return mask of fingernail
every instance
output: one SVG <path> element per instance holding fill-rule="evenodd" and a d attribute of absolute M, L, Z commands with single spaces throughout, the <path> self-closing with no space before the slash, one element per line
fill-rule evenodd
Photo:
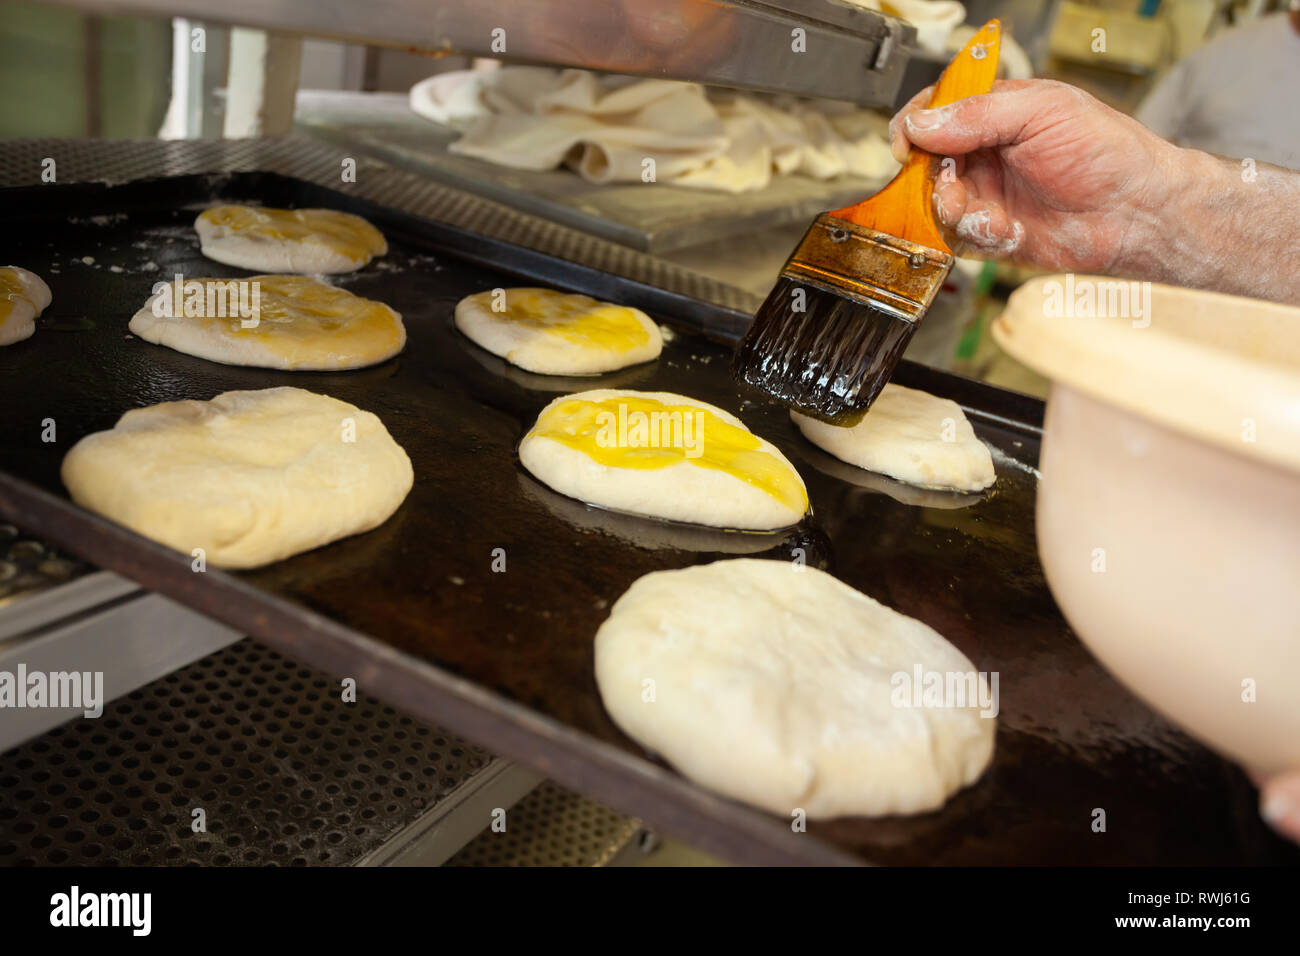
<path fill-rule="evenodd" d="M 926 109 L 914 111 L 906 117 L 905 122 L 910 130 L 930 130 L 940 126 L 946 117 L 943 107 L 936 109 Z"/>
<path fill-rule="evenodd" d="M 896 133 L 891 132 L 890 141 L 890 147 L 893 157 L 897 162 L 902 163 L 906 161 L 907 157 L 908 149 L 902 137 Z"/>

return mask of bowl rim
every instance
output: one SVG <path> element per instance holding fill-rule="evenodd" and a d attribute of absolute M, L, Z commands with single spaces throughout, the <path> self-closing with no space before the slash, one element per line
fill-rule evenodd
<path fill-rule="evenodd" d="M 1266 301 L 1112 277 L 1058 272 L 1028 280 L 1013 292 L 1004 311 L 991 323 L 994 340 L 1010 355 L 1056 383 L 1065 384 L 1106 403 L 1232 451 L 1300 473 L 1300 369 L 1258 360 L 1168 331 L 1183 316 L 1221 309 L 1245 336 L 1277 336 L 1279 328 L 1300 340 L 1300 308 Z M 1151 291 L 1151 313 L 1141 326 L 1129 316 L 1051 315 L 1045 301 L 1083 282 L 1146 285 Z"/>

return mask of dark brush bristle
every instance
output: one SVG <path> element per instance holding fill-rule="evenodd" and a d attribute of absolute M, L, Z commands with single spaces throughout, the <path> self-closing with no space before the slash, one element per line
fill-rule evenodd
<path fill-rule="evenodd" d="M 888 380 L 916 328 L 917 323 L 783 274 L 764 302 L 733 358 L 732 371 L 734 378 L 767 393 L 807 415 L 838 425 L 851 425 L 860 419 Z"/>

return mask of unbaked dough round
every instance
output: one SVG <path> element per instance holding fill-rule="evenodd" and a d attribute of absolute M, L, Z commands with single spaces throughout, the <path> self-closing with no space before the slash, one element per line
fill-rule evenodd
<path fill-rule="evenodd" d="M 209 565 L 232 568 L 254 568 L 379 526 L 394 513 L 412 487 L 413 473 L 408 457 L 375 415 L 333 398 L 290 386 L 254 391 L 227 391 L 208 401 L 169 402 L 126 412 L 111 430 L 87 435 L 68 452 L 62 464 L 62 480 L 76 503 L 187 555 L 201 547 Z"/>
<path fill-rule="evenodd" d="M 652 517 L 741 530 L 774 530 L 797 524 L 809 508 L 805 484 L 789 461 L 769 442 L 752 434 L 738 418 L 717 407 L 674 393 L 598 389 L 561 397 L 548 404 L 520 444 L 520 461 L 538 479 L 560 493 L 594 505 Z"/>
<path fill-rule="evenodd" d="M 259 275 L 240 280 L 203 278 L 184 280 L 179 298 L 172 283 L 150 297 L 128 324 L 131 331 L 146 341 L 219 363 L 289 370 L 333 370 L 354 369 L 379 363 L 401 352 L 407 337 L 400 314 L 389 307 L 305 276 Z M 201 283 L 203 296 L 191 296 L 185 289 L 192 283 Z M 255 317 L 244 318 L 236 302 Z M 258 284 L 255 311 L 252 283 Z"/>
<path fill-rule="evenodd" d="M 332 274 L 356 271 L 387 251 L 386 239 L 374 226 L 359 216 L 328 209 L 282 209 L 241 205 L 222 205 L 207 209 L 196 218 L 195 225 L 203 255 L 220 263 L 261 272 L 283 272 L 313 274 Z"/>
<path fill-rule="evenodd" d="M 656 359 L 662 349 L 662 335 L 656 323 L 641 310 L 599 301 L 584 295 L 573 295 L 542 288 L 515 288 L 483 291 L 462 299 L 455 308 L 455 325 L 477 345 L 527 371 L 551 375 L 595 375 Z"/>
<path fill-rule="evenodd" d="M 0 267 L 0 347 L 30 338 L 35 329 L 34 319 L 50 304 L 52 298 L 50 290 L 42 279 L 28 270 L 14 266 Z"/>
<path fill-rule="evenodd" d="M 789 562 L 745 558 L 645 575 L 618 600 L 595 638 L 595 676 L 604 705 L 621 729 L 702 786 L 786 817 L 801 808 L 811 817 L 916 813 L 937 808 L 953 793 L 977 779 L 992 759 L 997 711 L 985 680 L 963 654 L 927 625 L 891 610 L 819 570 Z M 955 692 L 947 702 L 932 696 L 930 707 L 910 692 L 919 670 L 921 677 L 938 672 L 985 688 L 985 709 L 975 688 L 968 706 L 934 706 L 960 703 Z"/>
<path fill-rule="evenodd" d="M 996 478 L 990 451 L 976 436 L 961 407 L 954 401 L 890 383 L 882 390 L 864 417 L 856 425 L 845 427 L 831 425 L 792 411 L 790 417 L 812 443 L 847 463 L 921 487 L 971 492 L 992 486 Z"/>

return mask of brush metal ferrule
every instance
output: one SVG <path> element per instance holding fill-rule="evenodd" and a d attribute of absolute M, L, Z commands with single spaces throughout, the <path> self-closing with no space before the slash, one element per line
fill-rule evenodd
<path fill-rule="evenodd" d="M 787 262 L 782 274 L 915 322 L 924 315 L 955 262 L 954 256 L 889 234 L 869 229 L 824 213 L 818 216 Z"/>

